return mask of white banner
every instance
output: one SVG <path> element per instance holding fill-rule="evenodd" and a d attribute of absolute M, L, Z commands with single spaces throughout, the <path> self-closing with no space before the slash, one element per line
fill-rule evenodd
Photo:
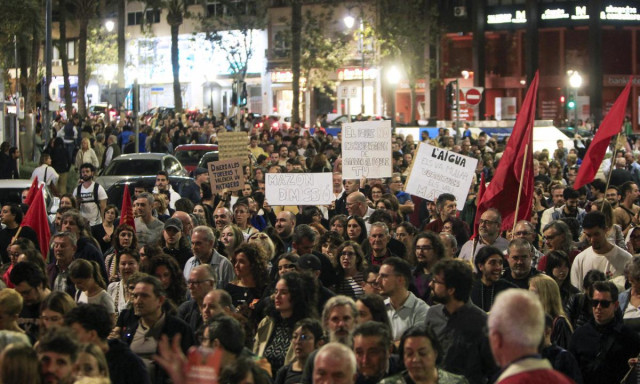
<path fill-rule="evenodd" d="M 269 205 L 273 206 L 296 205 L 329 205 L 335 198 L 332 192 L 332 173 L 326 172 L 324 173 L 267 173 L 265 176 L 265 197 Z"/>
<path fill-rule="evenodd" d="M 416 195 L 434 202 L 441 193 L 450 193 L 455 196 L 460 208 L 463 206 L 470 188 L 478 161 L 477 159 L 442 149 L 422 142 L 418 148 L 412 164 L 411 172 L 406 182 L 405 191 L 410 194 Z"/>
<path fill-rule="evenodd" d="M 368 121 L 362 122 L 344 123 L 342 129 L 342 175 L 343 179 L 359 179 L 363 176 L 370 178 L 380 178 L 391 177 L 392 172 L 391 127 L 391 123 L 388 119 L 379 121 Z"/>

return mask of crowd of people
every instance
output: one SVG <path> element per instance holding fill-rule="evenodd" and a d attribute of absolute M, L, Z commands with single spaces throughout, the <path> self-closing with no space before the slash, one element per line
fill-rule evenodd
<path fill-rule="evenodd" d="M 207 170 L 194 171 L 195 191 L 174 191 L 168 173 L 158 172 L 153 190 L 140 183 L 130 184 L 134 221 L 125 223 L 119 207 L 107 204 L 106 190 L 94 181 L 95 172 L 121 153 L 131 150 L 132 128 L 123 124 L 83 123 L 75 116 L 61 126 L 33 174 L 53 188 L 60 198 L 46 255 L 33 228 L 20 227 L 27 205 L 1 204 L 0 256 L 3 266 L 0 302 L 0 383 L 67 383 L 76 382 L 151 383 L 189 383 L 215 367 L 219 383 L 534 383 L 620 383 L 640 352 L 640 208 L 640 167 L 633 153 L 618 151 L 601 165 L 605 177 L 575 191 L 572 186 L 581 162 L 577 152 L 558 143 L 556 150 L 534 153 L 535 191 L 531 218 L 503 227 L 501 211 L 490 207 L 476 220 L 476 195 L 481 174 L 491 183 L 505 144 L 483 133 L 473 137 L 467 125 L 459 137 L 442 128 L 436 138 L 423 131 L 420 141 L 478 159 L 475 179 L 464 203 L 445 192 L 431 202 L 403 191 L 418 142 L 410 135 L 392 134 L 393 173 L 386 179 L 342 180 L 341 135 L 330 136 L 319 123 L 313 133 L 298 126 L 274 130 L 270 124 L 254 125 L 248 113 L 241 125 L 250 138 L 243 190 L 212 193 Z M 170 151 L 176 144 L 215 142 L 217 132 L 228 129 L 228 120 L 201 114 L 150 119 L 139 142 L 144 151 Z M 265 198 L 266 173 L 332 172 L 334 202 L 327 206 L 271 206 Z M 65 173 L 79 182 L 73 191 L 66 191 Z M 54 166 L 65 156 L 66 169 Z"/>

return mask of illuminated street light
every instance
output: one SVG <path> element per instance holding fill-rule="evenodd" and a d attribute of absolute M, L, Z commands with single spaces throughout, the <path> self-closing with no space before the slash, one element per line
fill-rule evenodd
<path fill-rule="evenodd" d="M 108 32 L 112 32 L 114 30 L 115 26 L 115 22 L 111 20 L 107 20 L 105 23 L 105 27 Z"/>
<path fill-rule="evenodd" d="M 354 26 L 355 22 L 355 18 L 353 16 L 349 15 L 345 17 L 344 18 L 343 20 L 345 25 L 348 29 L 350 29 Z"/>
<path fill-rule="evenodd" d="M 578 125 L 578 111 L 577 104 L 578 94 L 578 90 L 582 85 L 583 81 L 582 77 L 578 71 L 574 70 L 566 71 L 569 78 L 569 85 L 573 91 L 573 96 L 567 105 L 568 109 L 573 109 L 574 113 L 574 125 L 577 129 Z"/>

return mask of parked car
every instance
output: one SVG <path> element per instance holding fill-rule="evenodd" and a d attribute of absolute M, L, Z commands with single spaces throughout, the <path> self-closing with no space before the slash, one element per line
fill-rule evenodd
<path fill-rule="evenodd" d="M 100 174 L 95 180 L 106 189 L 119 180 L 128 179 L 139 176 L 154 176 L 161 170 L 165 170 L 171 176 L 188 176 L 187 172 L 178 159 L 173 155 L 162 153 L 140 153 L 136 154 L 127 154 L 116 157 Z"/>
<path fill-rule="evenodd" d="M 207 153 L 203 155 L 198 164 L 198 168 L 199 167 L 207 169 L 207 165 L 209 162 L 218 161 L 219 159 L 219 152 L 217 151 L 213 151 Z"/>
<path fill-rule="evenodd" d="M 206 153 L 214 151 L 218 151 L 218 144 L 186 144 L 184 145 L 179 145 L 175 150 L 175 156 L 181 163 L 190 175 L 194 171 L 198 165 L 200 160 Z"/>
<path fill-rule="evenodd" d="M 0 204 L 4 205 L 8 203 L 22 204 L 22 190 L 30 188 L 32 181 L 27 179 L 0 179 Z M 43 190 L 44 193 L 45 207 L 49 216 L 49 220 L 52 221 L 59 206 L 59 198 L 54 196 L 49 188 L 45 186 Z M 39 184 L 42 185 L 43 181 Z"/>
<path fill-rule="evenodd" d="M 143 113 L 142 116 L 144 119 L 145 123 L 148 123 L 155 114 L 157 113 L 160 119 L 165 119 L 170 117 L 174 115 L 175 113 L 175 108 L 173 107 L 154 107 Z"/>
<path fill-rule="evenodd" d="M 102 117 L 107 115 L 107 112 L 109 115 L 109 119 L 114 120 L 117 115 L 117 110 L 109 105 L 108 103 L 98 103 L 91 105 L 88 109 L 88 115 L 91 117 Z"/>
<path fill-rule="evenodd" d="M 140 180 L 148 191 L 152 191 L 155 186 L 156 176 L 142 176 L 140 177 L 134 177 L 118 181 L 113 184 L 106 190 L 108 197 L 107 204 L 112 204 L 117 206 L 120 211 L 125 187 L 129 188 L 131 199 L 134 195 L 134 185 Z M 198 190 L 197 186 L 192 178 L 183 176 L 170 176 L 169 179 L 172 189 L 183 197 L 189 198 L 188 194 Z"/>

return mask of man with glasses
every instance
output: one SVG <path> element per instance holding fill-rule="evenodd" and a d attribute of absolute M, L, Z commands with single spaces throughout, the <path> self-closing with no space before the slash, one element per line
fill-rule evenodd
<path fill-rule="evenodd" d="M 506 251 L 509 244 L 508 240 L 500 236 L 502 220 L 500 212 L 494 208 L 490 208 L 482 214 L 479 223 L 478 232 L 479 236 L 478 240 L 468 240 L 462 247 L 459 256 L 460 259 L 466 260 L 472 262 L 480 249 L 485 246 L 490 245 L 495 247 L 504 252 Z"/>
<path fill-rule="evenodd" d="M 399 212 L 405 216 L 413 213 L 414 209 L 414 204 L 411 198 L 411 195 L 403 191 L 403 186 L 402 177 L 400 173 L 393 173 L 388 185 L 390 192 L 395 195 L 398 200 L 399 206 Z"/>
<path fill-rule="evenodd" d="M 216 283 L 215 272 L 211 266 L 207 264 L 202 264 L 191 270 L 187 285 L 191 299 L 181 304 L 178 309 L 178 316 L 188 324 L 194 330 L 198 330 L 203 323 L 202 312 L 204 297 L 216 287 Z"/>
<path fill-rule="evenodd" d="M 624 324 L 620 316 L 615 316 L 619 307 L 617 286 L 609 281 L 600 281 L 594 283 L 592 290 L 591 305 L 593 309 L 594 320 L 576 329 L 571 339 L 568 350 L 574 355 L 580 367 L 585 384 L 620 383 L 628 369 L 627 363 L 629 359 L 637 356 L 640 351 L 640 336 L 630 328 Z"/>
<path fill-rule="evenodd" d="M 509 244 L 507 256 L 507 261 L 510 266 L 504 270 L 503 279 L 522 289 L 529 289 L 529 279 L 541 273 L 532 266 L 533 247 L 527 240 L 520 238 L 511 241 Z"/>
<path fill-rule="evenodd" d="M 538 236 L 534 225 L 530 222 L 526 220 L 522 220 L 517 222 L 517 223 L 512 234 L 512 238 L 521 238 L 527 240 L 534 248 L 533 250 L 532 267 L 536 268 L 539 261 L 544 255 L 543 253 L 538 250 Z"/>
<path fill-rule="evenodd" d="M 364 277 L 363 289 L 365 294 L 380 294 L 380 287 L 377 280 L 378 274 L 379 274 L 380 266 L 373 265 L 369 265 L 364 271 L 363 275 Z"/>
<path fill-rule="evenodd" d="M 404 331 L 412 326 L 424 323 L 429 306 L 423 301 L 417 298 L 413 293 L 409 291 L 409 285 L 412 279 L 411 274 L 411 267 L 406 261 L 397 257 L 390 257 L 385 260 L 380 268 L 380 271 L 377 278 L 382 296 L 386 297 L 385 301 L 385 305 L 392 329 L 392 336 L 394 341 L 399 341 Z"/>
<path fill-rule="evenodd" d="M 221 289 L 228 283 L 236 279 L 232 263 L 227 258 L 221 255 L 215 250 L 214 246 L 216 239 L 214 234 L 211 228 L 206 226 L 199 226 L 194 228 L 191 240 L 192 244 L 192 249 L 194 256 L 189 259 L 186 263 L 183 272 L 185 279 L 189 279 L 191 275 L 191 271 L 200 264 L 209 264 L 215 272 L 214 274 L 217 287 Z"/>
<path fill-rule="evenodd" d="M 486 383 L 498 370 L 492 357 L 488 338 L 486 334 L 487 314 L 471 302 L 470 297 L 474 272 L 467 262 L 458 259 L 440 260 L 432 269 L 433 278 L 431 282 L 432 298 L 440 304 L 429 307 L 426 318 L 426 325 L 432 329 L 438 338 L 442 347 L 441 368 L 452 373 L 463 375 L 472 384 Z"/>

